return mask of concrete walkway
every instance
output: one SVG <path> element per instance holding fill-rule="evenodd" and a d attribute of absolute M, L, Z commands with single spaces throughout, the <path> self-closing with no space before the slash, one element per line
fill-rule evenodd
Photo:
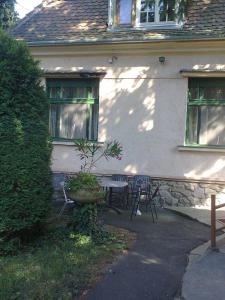
<path fill-rule="evenodd" d="M 166 210 L 161 210 L 159 216 L 159 220 L 157 224 L 153 224 L 149 214 L 144 214 L 135 218 L 131 223 L 128 212 L 118 215 L 112 212 L 108 213 L 105 218 L 107 222 L 112 225 L 125 228 L 137 232 L 138 238 L 133 248 L 129 251 L 127 255 L 121 257 L 118 263 L 113 266 L 107 271 L 103 280 L 87 295 L 86 300 L 173 300 L 181 286 L 182 279 L 188 262 L 188 255 L 192 249 L 209 240 L 210 232 L 209 227 Z"/>
<path fill-rule="evenodd" d="M 225 300 L 225 235 L 221 232 L 217 239 L 217 243 L 218 251 L 212 251 L 210 248 L 210 241 L 192 250 L 189 256 L 189 263 L 183 279 L 182 290 L 180 299 L 189 300 Z M 195 207 L 197 208 L 169 207 L 168 209 L 197 220 L 202 223 L 210 225 L 210 207 L 201 206 Z M 225 219 L 225 209 L 219 209 L 216 217 Z M 217 222 L 217 228 L 221 228 L 221 224 Z"/>
<path fill-rule="evenodd" d="M 172 206 L 165 207 L 165 208 L 172 211 L 177 212 L 182 215 L 187 216 L 202 223 L 210 226 L 211 224 L 211 210 L 209 206 L 205 206 L 187 207 L 173 206 Z M 218 219 L 225 219 L 225 207 L 220 209 L 219 209 L 216 211 L 216 215 Z M 221 228 L 223 226 L 221 223 L 217 222 L 217 229 Z"/>

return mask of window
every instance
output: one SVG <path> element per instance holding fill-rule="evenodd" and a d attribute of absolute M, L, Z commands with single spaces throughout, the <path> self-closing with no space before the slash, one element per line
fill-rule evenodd
<path fill-rule="evenodd" d="M 164 22 L 170 22 L 174 23 L 176 20 L 176 12 L 175 14 L 176 6 L 176 1 L 174 0 L 140 0 L 138 9 L 139 13 L 139 22 L 141 25 L 148 24 L 160 24 Z"/>
<path fill-rule="evenodd" d="M 118 24 L 123 25 L 127 25 L 131 24 L 132 20 L 132 0 L 120 0 L 118 1 L 117 2 L 117 8 Z"/>
<path fill-rule="evenodd" d="M 86 138 L 90 140 L 97 140 L 98 122 L 98 88 L 99 84 L 98 79 L 80 79 L 47 79 L 47 93 L 50 100 L 50 132 L 53 138 L 58 139 L 75 139 Z"/>
<path fill-rule="evenodd" d="M 116 27 L 130 27 L 135 26 L 139 27 L 152 26 L 167 26 L 176 27 L 183 20 L 185 13 L 185 1 L 175 0 L 109 0 L 109 26 Z"/>
<path fill-rule="evenodd" d="M 187 111 L 187 131 L 186 144 L 207 145 L 225 145 L 225 79 L 215 78 L 206 78 L 208 79 L 200 78 L 190 78 L 189 81 L 188 106 Z"/>

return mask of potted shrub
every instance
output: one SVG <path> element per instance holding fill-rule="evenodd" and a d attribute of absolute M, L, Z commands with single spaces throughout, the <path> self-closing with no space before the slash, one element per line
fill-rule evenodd
<path fill-rule="evenodd" d="M 103 202 L 105 194 L 102 188 L 99 184 L 97 177 L 93 174 L 91 172 L 93 168 L 99 160 L 104 159 L 108 160 L 111 158 L 115 158 L 121 161 L 122 155 L 122 147 L 118 141 L 113 141 L 102 143 L 95 143 L 84 139 L 74 141 L 75 149 L 78 153 L 78 155 L 82 161 L 81 170 L 76 177 L 69 178 L 68 185 L 68 194 L 70 198 L 77 202 L 81 204 L 90 203 L 94 203 L 98 204 Z"/>
<path fill-rule="evenodd" d="M 96 176 L 90 173 L 87 173 L 81 172 L 75 177 L 73 177 L 69 179 L 68 186 L 68 196 L 75 201 L 81 204 L 89 203 L 93 203 L 100 204 L 104 201 L 105 194 L 101 187 L 100 187 L 98 182 Z"/>

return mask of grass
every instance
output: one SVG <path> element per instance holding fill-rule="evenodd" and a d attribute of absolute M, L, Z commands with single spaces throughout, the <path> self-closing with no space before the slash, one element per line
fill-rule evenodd
<path fill-rule="evenodd" d="M 61 300 L 78 299 L 103 273 L 106 263 L 112 263 L 119 253 L 127 248 L 130 241 L 135 237 L 126 230 L 110 228 L 113 232 L 109 239 L 103 244 L 96 245 L 89 237 L 79 234 L 75 234 L 69 230 L 61 227 L 56 229 L 52 229 L 45 236 L 40 238 L 21 252 L 15 256 L 0 257 L 0 300 Z"/>

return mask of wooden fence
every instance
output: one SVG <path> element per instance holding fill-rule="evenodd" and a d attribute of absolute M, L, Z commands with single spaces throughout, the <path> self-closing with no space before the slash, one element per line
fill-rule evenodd
<path fill-rule="evenodd" d="M 211 195 L 211 247 L 214 249 L 216 249 L 216 233 L 217 231 L 225 228 L 225 219 L 217 219 L 216 216 L 216 210 L 221 208 L 224 207 L 225 207 L 225 203 L 224 203 L 217 205 L 216 204 L 216 195 Z M 224 225 L 222 226 L 218 229 L 216 227 L 216 222 L 219 222 Z"/>

